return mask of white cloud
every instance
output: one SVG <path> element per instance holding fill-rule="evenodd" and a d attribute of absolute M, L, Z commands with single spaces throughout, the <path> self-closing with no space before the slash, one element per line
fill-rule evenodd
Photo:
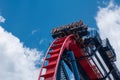
<path fill-rule="evenodd" d="M 110 42 L 115 50 L 117 58 L 117 62 L 116 63 L 120 71 L 120 58 L 119 60 L 120 56 L 120 6 L 116 5 L 113 1 L 110 1 L 108 5 L 105 7 L 99 7 L 99 12 L 98 10 L 97 15 L 95 19 L 96 19 L 97 26 L 98 26 L 101 37 L 104 39 L 107 37 L 110 41 Z"/>
<path fill-rule="evenodd" d="M 43 39 L 42 39 L 39 41 L 40 46 L 45 40 Z"/>
<path fill-rule="evenodd" d="M 13 35 L 10 33 L 6 31 L 0 26 L 0 80 L 37 80 L 39 73 L 39 68 L 38 70 L 35 66 L 35 62 L 34 64 L 35 61 L 40 59 L 40 63 L 42 59 L 42 54 L 43 54 L 42 52 L 35 50 L 37 49 L 32 49 L 25 47 L 23 47 L 23 45 L 18 38 Z"/>
<path fill-rule="evenodd" d="M 33 30 L 32 33 L 33 34 L 37 32 L 37 30 Z"/>
<path fill-rule="evenodd" d="M 4 23 L 6 19 L 2 16 L 0 16 L 0 23 Z"/>
<path fill-rule="evenodd" d="M 36 33 L 41 29 L 35 29 L 34 30 L 33 29 L 31 33 L 32 35 Z"/>

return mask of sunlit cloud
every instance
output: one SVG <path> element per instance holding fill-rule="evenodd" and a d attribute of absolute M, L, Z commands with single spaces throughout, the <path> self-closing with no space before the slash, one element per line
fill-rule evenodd
<path fill-rule="evenodd" d="M 6 19 L 2 16 L 0 16 L 0 23 L 4 23 Z"/>
<path fill-rule="evenodd" d="M 120 71 L 120 6 L 119 6 L 112 1 L 110 1 L 108 5 L 105 7 L 99 7 L 99 11 L 97 12 L 97 16 L 95 17 L 96 23 L 99 29 L 100 35 L 102 38 L 103 39 L 107 38 L 111 41 L 110 42 L 114 49 L 116 53 L 117 59 L 116 63 Z"/>
<path fill-rule="evenodd" d="M 39 73 L 39 68 L 37 68 L 35 63 L 38 59 L 39 63 L 40 65 L 41 63 L 43 58 L 42 54 L 44 53 L 42 51 L 38 51 L 35 49 L 31 49 L 27 47 L 24 47 L 23 43 L 20 42 L 19 38 L 18 38 L 11 33 L 6 31 L 5 29 L 4 31 L 4 28 L 0 26 L 0 72 L 1 70 L 0 75 L 0 80 L 37 80 Z"/>

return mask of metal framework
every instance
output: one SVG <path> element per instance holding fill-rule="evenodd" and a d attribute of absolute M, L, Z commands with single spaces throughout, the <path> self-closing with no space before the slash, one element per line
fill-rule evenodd
<path fill-rule="evenodd" d="M 68 71 L 68 69 L 73 73 L 74 77 L 75 80 L 120 80 L 120 73 L 114 62 L 116 61 L 116 55 L 111 45 L 110 44 L 108 39 L 104 40 L 104 41 L 100 38 L 98 33 L 96 32 L 98 31 L 92 31 L 94 35 L 93 37 L 90 33 L 92 33 L 91 32 L 87 30 L 87 26 L 85 26 L 81 20 L 78 22 L 74 23 L 67 25 L 66 25 L 63 27 L 59 27 L 55 29 L 52 30 L 52 37 L 56 39 L 51 43 L 50 47 L 49 47 L 45 57 L 43 63 L 41 67 L 40 74 L 38 80 L 70 80 L 70 75 Z"/>

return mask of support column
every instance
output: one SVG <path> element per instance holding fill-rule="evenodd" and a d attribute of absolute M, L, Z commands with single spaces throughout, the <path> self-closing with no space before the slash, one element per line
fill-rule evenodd
<path fill-rule="evenodd" d="M 69 54 L 72 62 L 71 61 L 73 72 L 75 79 L 76 80 L 80 80 L 80 76 L 76 62 L 75 60 L 74 62 L 75 58 L 74 53 L 71 51 L 66 52 Z"/>

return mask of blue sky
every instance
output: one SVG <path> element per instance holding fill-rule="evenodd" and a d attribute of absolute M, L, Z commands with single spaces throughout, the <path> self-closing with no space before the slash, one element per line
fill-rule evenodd
<path fill-rule="evenodd" d="M 1 25 L 9 32 L 13 32 L 11 33 L 16 36 L 23 42 L 25 46 L 28 46 L 32 48 L 37 48 L 38 50 L 42 50 L 46 51 L 49 44 L 52 39 L 50 33 L 51 29 L 60 25 L 62 25 L 70 23 L 75 21 L 79 21 L 81 19 L 83 20 L 85 24 L 89 25 L 91 27 L 96 27 L 95 19 L 94 18 L 98 9 L 98 4 L 99 6 L 101 5 L 103 1 L 99 0 L 60 0 L 0 0 L 0 9 L 1 15 L 3 15 L 6 19 L 6 23 Z"/>
<path fill-rule="evenodd" d="M 101 37 L 105 38 L 108 37 L 112 44 L 115 49 L 117 55 L 117 59 L 120 58 L 120 49 L 119 51 L 120 45 L 119 37 L 120 33 L 120 27 L 119 29 L 120 24 L 117 23 L 120 23 L 120 0 L 0 0 L 0 19 L 2 15 L 5 19 L 5 23 L 1 22 L 1 18 L 0 21 L 0 56 L 1 54 L 0 59 L 4 62 L 0 62 L 0 65 L 3 65 L 3 67 L 0 66 L 0 71 L 2 70 L 6 73 L 11 72 L 16 74 L 14 75 L 7 74 L 8 78 L 2 73 L 0 75 L 0 79 L 3 80 L 9 80 L 7 79 L 13 80 L 17 80 L 14 78 L 18 78 L 21 80 L 33 80 L 33 77 L 37 78 L 39 73 L 39 69 L 38 68 L 34 70 L 35 65 L 34 62 L 40 60 L 41 62 L 43 57 L 42 54 L 46 54 L 45 53 L 49 45 L 53 39 L 52 38 L 50 33 L 52 28 L 54 28 L 61 25 L 68 24 L 75 21 L 83 20 L 83 22 L 89 26 L 100 30 Z M 120 60 L 118 60 L 117 63 L 120 70 Z M 24 54 L 26 54 L 28 58 L 24 58 Z M 27 64 L 22 64 L 22 62 L 24 62 Z M 11 69 L 11 67 L 12 66 L 15 68 Z M 19 60 L 20 64 L 17 64 Z M 24 67 L 19 67 L 19 66 L 23 66 Z M 30 73 L 34 73 L 35 74 L 30 74 Z M 114 1 L 110 3 L 110 1 Z M 18 71 L 20 71 L 19 75 Z M 8 60 L 8 62 L 5 61 Z M 116 27 L 113 26 L 115 25 Z M 12 49 L 11 47 L 12 44 Z M 8 65 L 10 64 L 11 66 Z M 32 77 L 27 77 L 30 76 Z"/>
<path fill-rule="evenodd" d="M 6 23 L 1 25 L 9 32 L 12 32 L 12 34 L 18 37 L 25 45 L 26 46 L 28 46 L 32 48 L 36 48 L 39 50 L 41 50 L 46 51 L 49 43 L 50 43 L 52 39 L 50 33 L 51 29 L 57 26 L 67 24 L 75 21 L 79 21 L 81 19 L 83 20 L 85 24 L 86 24 L 90 27 L 97 27 L 96 24 L 94 17 L 95 17 L 98 10 L 98 6 L 106 6 L 102 3 L 105 1 L 105 2 L 109 2 L 111 0 L 0 0 L 0 14 L 4 16 L 6 19 Z M 120 2 L 119 0 L 115 0 L 116 4 L 120 4 Z"/>

